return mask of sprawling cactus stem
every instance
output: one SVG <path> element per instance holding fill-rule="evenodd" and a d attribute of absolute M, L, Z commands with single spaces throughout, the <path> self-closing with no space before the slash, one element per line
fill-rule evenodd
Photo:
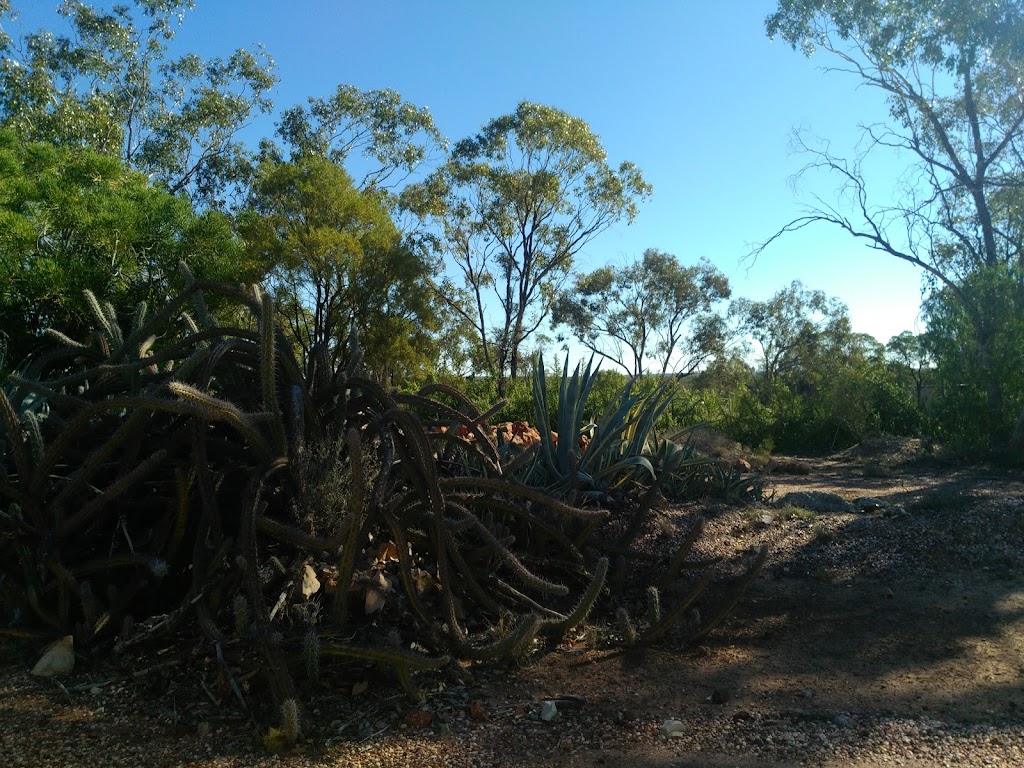
<path fill-rule="evenodd" d="M 251 615 L 248 603 L 244 595 L 239 593 L 234 596 L 232 604 L 235 626 L 235 631 L 238 636 L 243 636 L 248 632 L 251 626 Z"/>
<path fill-rule="evenodd" d="M 112 306 L 108 303 L 101 306 L 94 293 L 87 289 L 83 291 L 86 302 L 96 321 L 105 331 L 108 345 L 112 342 L 115 349 L 123 343 L 120 329 Z"/>
<path fill-rule="evenodd" d="M 727 600 L 720 605 L 707 623 L 690 638 L 691 642 L 698 642 L 709 634 L 731 611 L 753 581 L 762 570 L 767 558 L 768 549 L 766 545 L 762 545 L 755 553 L 748 568 L 734 585 L 734 590 Z"/>
<path fill-rule="evenodd" d="M 629 648 L 637 644 L 638 638 L 638 634 L 626 608 L 620 606 L 616 612 L 616 618 L 621 632 L 622 632 L 625 643 Z"/>
<path fill-rule="evenodd" d="M 593 607 L 604 586 L 609 567 L 609 562 L 607 558 L 601 558 L 596 565 L 593 577 L 587 589 L 577 605 L 563 620 L 549 621 L 544 623 L 544 630 L 554 634 L 562 634 L 585 621 Z"/>
<path fill-rule="evenodd" d="M 81 507 L 75 514 L 61 522 L 58 529 L 58 534 L 62 537 L 68 536 L 92 520 L 96 513 L 115 499 L 124 494 L 156 469 L 164 464 L 167 458 L 167 451 L 162 448 L 137 465 L 130 471 L 122 476 L 99 495 Z M 60 504 L 64 493 L 53 504 Z"/>
<path fill-rule="evenodd" d="M 448 656 L 434 657 L 405 650 L 355 646 L 345 644 L 328 643 L 321 645 L 321 655 L 338 656 L 358 659 L 391 668 L 409 697 L 415 700 L 422 700 L 422 693 L 413 685 L 410 673 L 414 671 L 427 671 L 440 669 L 452 662 Z"/>
<path fill-rule="evenodd" d="M 38 417 L 33 411 L 27 411 L 24 415 L 25 424 L 33 460 L 37 464 L 41 461 L 45 451 L 45 446 Z"/>
<path fill-rule="evenodd" d="M 649 585 L 646 592 L 647 600 L 647 622 L 649 626 L 653 626 L 659 622 L 661 618 L 661 613 L 660 596 L 658 588 L 653 585 Z"/>
<path fill-rule="evenodd" d="M 526 614 L 510 630 L 497 640 L 489 645 L 481 647 L 468 647 L 464 650 L 469 658 L 480 661 L 495 661 L 506 658 L 520 658 L 528 654 L 533 641 L 543 624 L 542 618 L 534 614 Z"/>
<path fill-rule="evenodd" d="M 83 581 L 79 588 L 79 598 L 81 605 L 84 621 L 89 631 L 93 631 L 98 621 L 100 613 L 98 608 L 98 604 L 91 585 L 90 581 Z"/>
<path fill-rule="evenodd" d="M 704 525 L 704 518 L 698 517 L 682 543 L 677 550 L 660 582 L 660 587 L 664 589 L 669 584 L 675 579 L 684 563 L 685 559 L 692 549 L 695 543 L 703 531 Z"/>
<path fill-rule="evenodd" d="M 140 301 L 136 306 L 133 315 L 131 329 L 132 334 L 140 330 L 145 322 L 148 306 L 145 301 Z"/>
<path fill-rule="evenodd" d="M 713 578 L 713 573 L 708 572 L 693 586 L 687 596 L 666 613 L 662 615 L 661 619 L 646 630 L 641 638 L 641 642 L 648 644 L 656 642 L 671 628 L 682 615 L 705 590 Z"/>
<path fill-rule="evenodd" d="M 189 497 L 189 480 L 181 467 L 175 467 L 175 485 L 177 500 L 175 507 L 174 522 L 164 550 L 166 558 L 169 562 L 173 560 L 184 537 L 188 522 L 190 508 Z"/>
<path fill-rule="evenodd" d="M 0 390 L 0 419 L 2 419 L 8 445 L 8 449 L 14 457 L 16 467 L 22 487 L 29 486 L 31 478 L 31 465 L 21 432 L 21 426 L 15 409 L 1 387 Z"/>
<path fill-rule="evenodd" d="M 307 632 L 303 641 L 303 657 L 305 664 L 307 676 L 311 683 L 316 685 L 320 678 L 320 645 L 319 638 L 315 629 L 311 627 Z"/>
<path fill-rule="evenodd" d="M 565 585 L 546 580 L 531 572 L 479 519 L 473 516 L 461 505 L 449 504 L 451 510 L 462 512 L 463 518 L 485 541 L 506 566 L 511 570 L 522 583 L 538 591 L 558 595 L 567 595 L 569 590 Z"/>
<path fill-rule="evenodd" d="M 344 625 L 347 615 L 348 594 L 351 583 L 357 555 L 362 536 L 364 520 L 362 516 L 356 514 L 354 510 L 350 510 L 343 523 L 341 553 L 338 565 L 338 571 L 337 584 L 332 607 L 332 618 L 340 626 Z"/>
<path fill-rule="evenodd" d="M 298 740 L 300 733 L 300 712 L 298 702 L 293 698 L 288 698 L 281 705 L 281 716 L 282 730 L 285 740 L 288 745 L 294 745 Z"/>
<path fill-rule="evenodd" d="M 272 296 L 266 292 L 260 293 L 258 288 L 255 290 L 260 301 L 259 329 L 260 333 L 260 365 L 263 394 L 263 410 L 271 416 L 271 430 L 273 437 L 274 449 L 278 455 L 285 455 L 287 451 L 287 443 L 284 424 L 277 396 L 277 352 L 275 340 L 275 309 Z"/>
<path fill-rule="evenodd" d="M 172 381 L 167 386 L 173 394 L 197 408 L 204 418 L 210 421 L 226 421 L 241 433 L 248 443 L 264 457 L 269 457 L 271 452 L 270 447 L 256 426 L 251 416 L 244 413 L 232 403 L 216 398 L 189 385 L 178 381 Z"/>

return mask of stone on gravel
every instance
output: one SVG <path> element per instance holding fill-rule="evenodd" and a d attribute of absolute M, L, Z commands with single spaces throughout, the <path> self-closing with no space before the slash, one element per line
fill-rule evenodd
<path fill-rule="evenodd" d="M 887 510 L 890 506 L 888 503 L 873 497 L 862 497 L 857 499 L 853 502 L 857 509 L 863 512 L 873 513 Z"/>
<path fill-rule="evenodd" d="M 660 735 L 664 738 L 676 738 L 681 737 L 685 727 L 682 721 L 675 719 L 668 719 L 663 724 L 660 731 Z"/>
<path fill-rule="evenodd" d="M 855 507 L 840 496 L 832 493 L 817 491 L 790 492 L 774 503 L 775 507 L 793 506 L 805 509 L 817 513 L 849 513 L 855 511 Z"/>
<path fill-rule="evenodd" d="M 72 672 L 75 663 L 73 637 L 72 635 L 68 635 L 46 646 L 42 655 L 33 668 L 31 674 L 42 677 L 56 677 L 68 675 Z"/>
<path fill-rule="evenodd" d="M 557 716 L 558 712 L 557 706 L 554 701 L 545 700 L 540 703 L 540 711 L 539 715 L 541 720 L 548 722 L 552 720 Z"/>

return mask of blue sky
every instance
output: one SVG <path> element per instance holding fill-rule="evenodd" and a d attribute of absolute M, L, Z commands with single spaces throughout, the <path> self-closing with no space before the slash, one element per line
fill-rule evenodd
<path fill-rule="evenodd" d="M 331 93 L 339 82 L 365 89 L 390 87 L 415 104 L 428 106 L 439 128 L 453 141 L 475 133 L 487 120 L 510 111 L 523 99 L 552 105 L 585 119 L 602 138 L 611 162 L 634 161 L 655 188 L 633 225 L 618 225 L 589 244 L 576 263 L 584 269 L 637 256 L 650 246 L 669 251 L 688 263 L 705 256 L 730 276 L 735 296 L 764 299 L 796 278 L 847 303 L 855 329 L 884 341 L 903 330 L 919 330 L 920 276 L 915 268 L 875 252 L 822 224 L 781 240 L 751 265 L 742 263 L 752 243 L 764 240 L 799 213 L 814 193 L 831 201 L 834 184 L 826 179 L 806 180 L 797 193 L 788 182 L 806 161 L 788 150 L 795 126 L 828 140 L 836 153 L 853 153 L 858 125 L 886 119 L 884 99 L 846 76 L 821 71 L 828 60 L 809 58 L 765 37 L 763 19 L 775 6 L 770 0 L 741 0 L 719 3 L 661 1 L 531 0 L 503 3 L 490 0 L 396 0 L 372 2 L 333 0 L 199 0 L 178 34 L 177 45 L 207 56 L 224 55 L 238 47 L 262 43 L 277 62 L 281 81 L 274 96 L 278 109 Z M 27 28 L 50 23 L 39 11 L 56 0 L 15 1 Z M 249 130 L 254 141 L 274 131 L 270 118 Z M 878 179 L 880 191 L 888 191 L 900 167 L 893 165 L 891 177 Z"/>

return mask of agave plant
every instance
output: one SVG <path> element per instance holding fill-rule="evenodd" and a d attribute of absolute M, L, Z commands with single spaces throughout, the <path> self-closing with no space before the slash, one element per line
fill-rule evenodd
<path fill-rule="evenodd" d="M 655 425 L 671 401 L 677 386 L 673 380 L 660 381 L 650 392 L 638 392 L 637 379 L 630 380 L 610 402 L 602 414 L 588 413 L 587 401 L 597 373 L 592 357 L 584 367 L 581 362 L 569 376 L 567 360 L 559 387 L 555 424 L 551 425 L 547 410 L 548 392 L 543 358 L 538 358 L 533 377 L 535 417 L 540 435 L 540 445 L 527 480 L 564 496 L 605 501 L 615 492 L 631 492 L 655 482 L 658 474 L 651 455 L 655 445 Z M 585 449 L 580 437 L 586 437 Z"/>

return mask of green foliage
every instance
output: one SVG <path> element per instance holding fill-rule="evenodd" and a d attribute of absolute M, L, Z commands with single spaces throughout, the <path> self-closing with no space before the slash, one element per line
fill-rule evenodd
<path fill-rule="evenodd" d="M 892 117 L 888 124 L 866 126 L 858 157 L 848 160 L 831 155 L 828 146 L 803 148 L 813 157 L 805 172 L 826 169 L 839 177 L 838 205 L 818 204 L 770 238 L 821 221 L 837 226 L 880 251 L 919 267 L 933 295 L 928 301 L 940 342 L 932 347 L 943 384 L 936 417 L 939 431 L 973 451 L 1024 447 L 1024 414 L 1012 375 L 1000 367 L 1005 355 L 1000 348 L 1013 302 L 997 285 L 1006 273 L 1019 270 L 1024 244 L 1019 190 L 1024 176 L 1024 159 L 1017 149 L 1024 138 L 1024 111 L 1019 88 L 1024 69 L 1024 6 L 991 0 L 967 4 L 953 0 L 934 2 L 839 2 L 835 0 L 782 0 L 766 21 L 767 31 L 810 54 L 817 50 L 841 62 L 835 69 L 884 94 Z M 869 191 L 862 169 L 880 164 L 890 167 L 893 159 L 904 168 L 896 200 L 879 202 Z M 952 387 L 962 385 L 962 393 L 954 394 Z"/>
<path fill-rule="evenodd" d="M 249 155 L 236 135 L 256 115 L 270 110 L 269 90 L 274 86 L 273 63 L 262 50 L 237 50 L 225 58 L 202 59 L 194 53 L 168 59 L 168 47 L 191 4 L 191 0 L 136 0 L 133 5 L 121 4 L 105 7 L 76 0 L 63 0 L 57 12 L 66 18 L 72 34 L 65 36 L 43 30 L 28 34 L 20 41 L 0 40 L 0 121 L 26 142 L 45 142 L 67 147 L 86 147 L 106 156 L 119 157 L 127 167 L 154 177 L 173 193 L 184 192 L 203 206 L 221 207 L 232 185 L 245 177 Z"/>
<path fill-rule="evenodd" d="M 716 303 L 730 296 L 728 279 L 705 259 L 695 266 L 683 267 L 675 256 L 649 248 L 641 259 L 619 268 L 608 266 L 577 276 L 572 287 L 559 295 L 552 312 L 552 325 L 565 324 L 586 348 L 623 368 L 627 374 L 638 377 L 646 371 L 649 359 L 657 360 L 662 374 L 673 373 L 684 375 L 691 373 L 711 356 L 721 353 L 725 342 L 724 321 L 712 310 Z"/>
<path fill-rule="evenodd" d="M 227 218 L 213 211 L 197 216 L 188 201 L 149 185 L 143 174 L 125 170 L 117 159 L 88 150 L 22 143 L 7 129 L 0 131 L 0 309 L 0 370 L 16 366 L 39 345 L 45 327 L 55 327 L 74 337 L 83 337 L 92 319 L 83 297 L 85 290 L 108 298 L 118 316 L 129 317 L 141 301 L 152 307 L 161 303 L 181 283 L 176 273 L 179 261 L 187 261 L 198 278 L 227 280 L 252 277 L 238 251 Z"/>
<path fill-rule="evenodd" d="M 1020 269 L 998 269 L 978 271 L 959 286 L 962 292 L 971 296 L 974 302 L 987 304 L 991 336 L 982 362 L 982 351 L 973 321 L 960 301 L 948 290 L 936 291 L 925 303 L 928 331 L 923 341 L 936 364 L 931 376 L 934 383 L 933 399 L 929 408 L 936 437 L 967 455 L 975 456 L 1012 446 L 1019 454 L 1024 404 L 1024 288 L 1024 278 Z M 989 377 L 993 375 L 1000 382 L 999 398 L 991 398 Z"/>
<path fill-rule="evenodd" d="M 598 138 L 584 121 L 553 108 L 522 101 L 513 113 L 490 120 L 477 135 L 457 142 L 447 163 L 423 182 L 402 192 L 403 207 L 435 223 L 434 241 L 462 278 L 463 285 L 444 284 L 440 294 L 476 333 L 478 363 L 498 382 L 497 396 L 504 397 L 506 382 L 519 376 L 525 365 L 523 346 L 549 316 L 555 294 L 568 275 L 576 254 L 591 240 L 621 218 L 631 222 L 637 212 L 637 201 L 651 193 L 638 168 L 627 162 L 611 168 Z"/>
<path fill-rule="evenodd" d="M 428 110 L 402 101 L 398 93 L 390 89 L 362 91 L 350 85 L 339 85 L 332 96 L 325 98 L 310 98 L 306 108 L 296 106 L 283 111 L 276 133 L 290 149 L 290 160 L 295 161 L 309 157 L 328 159 L 342 166 L 358 151 L 369 164 L 357 186 L 361 189 L 386 189 L 407 178 L 436 152 L 446 149 L 447 145 Z M 264 153 L 273 154 L 277 151 L 265 146 Z"/>
<path fill-rule="evenodd" d="M 428 265 L 405 243 L 384 206 L 374 194 L 356 189 L 347 173 L 333 161 L 311 156 L 292 162 L 263 161 L 258 168 L 251 198 L 252 209 L 243 213 L 238 227 L 252 260 L 262 263 L 293 337 L 306 361 L 318 346 L 325 350 L 329 367 L 336 369 L 345 355 L 345 342 L 351 330 L 357 330 L 368 370 L 380 380 L 389 381 L 422 378 L 434 363 L 436 353 L 431 332 L 437 325 Z"/>

